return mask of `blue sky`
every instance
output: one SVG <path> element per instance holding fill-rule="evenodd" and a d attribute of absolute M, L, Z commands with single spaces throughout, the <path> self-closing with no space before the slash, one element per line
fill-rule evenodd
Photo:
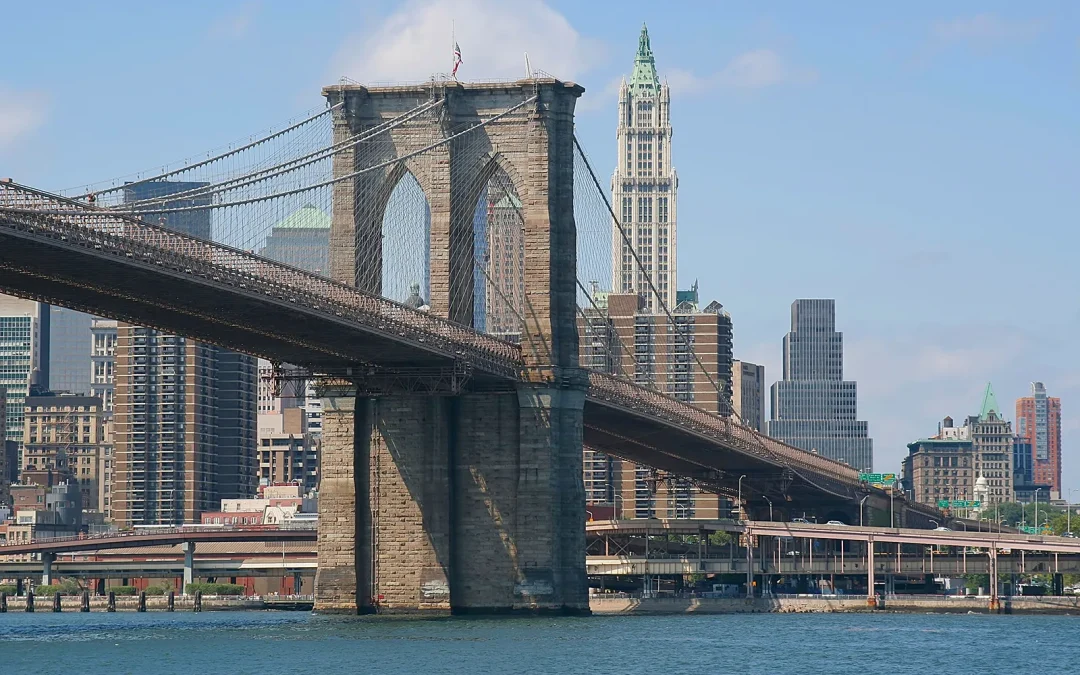
<path fill-rule="evenodd" d="M 95 8 L 19 2 L 5 7 L 0 80 L 0 175 L 48 188 L 66 188 L 171 162 L 248 136 L 322 105 L 318 88 L 344 75 L 363 82 L 418 80 L 449 67 L 451 19 L 463 54 L 462 79 L 517 76 L 527 50 L 533 66 L 586 86 L 578 117 L 579 135 L 600 171 L 610 172 L 614 159 L 615 86 L 629 72 L 641 22 L 648 21 L 659 71 L 673 87 L 674 163 L 680 174 L 679 267 L 682 287 L 699 278 L 704 296 L 722 301 L 734 318 L 737 357 L 766 364 L 770 381 L 779 377 L 780 341 L 788 326 L 788 305 L 797 297 L 835 297 L 846 344 L 846 372 L 860 384 L 860 416 L 869 421 L 879 470 L 897 470 L 907 441 L 933 433 L 939 418 L 977 413 L 983 386 L 991 380 L 1011 420 L 1013 402 L 1036 379 L 1063 400 L 1065 486 L 1080 489 L 1080 360 L 1077 356 L 1080 219 L 1080 4 L 1069 2 L 772 2 L 512 2 L 493 0 L 436 0 L 416 2 L 261 2 L 112 3 Z"/>

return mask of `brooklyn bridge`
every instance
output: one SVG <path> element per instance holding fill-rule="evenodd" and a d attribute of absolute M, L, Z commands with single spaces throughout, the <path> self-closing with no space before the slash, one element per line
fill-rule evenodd
<path fill-rule="evenodd" d="M 897 525 L 917 526 L 941 515 L 861 483 L 856 469 L 775 440 L 635 377 L 635 351 L 606 328 L 606 307 L 589 282 L 610 277 L 612 236 L 632 241 L 574 132 L 574 109 L 583 87 L 540 74 L 521 81 L 465 84 L 442 79 L 409 86 L 369 87 L 346 81 L 323 89 L 326 107 L 281 129 L 154 175 L 59 195 L 8 180 L 0 184 L 0 291 L 157 329 L 268 359 L 285 372 L 318 379 L 324 399 L 316 608 L 327 611 L 588 611 L 582 454 L 585 447 L 638 463 L 738 501 L 748 518 L 814 513 L 857 521 L 862 507 L 894 513 Z M 331 215 L 331 247 L 326 268 L 308 271 L 254 254 L 255 246 L 283 216 L 314 204 Z M 633 253 L 628 261 L 667 318 L 671 340 L 689 340 Z M 201 237 L 180 233 L 172 226 L 195 213 L 213 220 L 213 231 Z M 501 216 L 477 227 L 477 204 L 503 203 Z M 409 287 L 422 288 L 420 302 L 404 302 Z M 149 188 L 167 183 L 175 187 L 159 195 Z"/>

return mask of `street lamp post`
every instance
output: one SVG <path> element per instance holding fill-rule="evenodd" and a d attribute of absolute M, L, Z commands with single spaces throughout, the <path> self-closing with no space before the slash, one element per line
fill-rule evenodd
<path fill-rule="evenodd" d="M 863 526 L 864 504 L 870 495 L 866 494 L 860 502 L 860 513 L 859 515 L 860 527 Z"/>
<path fill-rule="evenodd" d="M 1039 522 L 1038 513 L 1038 494 L 1041 488 L 1036 488 L 1034 495 L 1034 502 L 1035 506 L 1034 513 L 1035 526 L 1036 534 L 1038 531 L 1038 520 Z"/>
<path fill-rule="evenodd" d="M 761 496 L 767 501 L 769 508 L 769 516 L 770 522 L 773 521 L 773 505 L 770 499 L 767 496 L 763 495 Z"/>
<path fill-rule="evenodd" d="M 935 527 L 940 527 L 940 523 L 938 523 L 938 521 L 931 519 L 930 518 L 929 522 L 933 523 Z"/>
<path fill-rule="evenodd" d="M 894 483 L 894 487 L 890 489 L 890 528 L 895 528 L 894 507 L 895 485 Z"/>
<path fill-rule="evenodd" d="M 1066 507 L 1067 517 L 1067 526 L 1066 531 L 1071 533 L 1071 512 L 1072 508 L 1071 505 L 1072 501 L 1071 496 L 1072 489 L 1068 489 L 1067 494 L 1068 495 Z"/>
<path fill-rule="evenodd" d="M 741 474 L 738 480 L 738 507 L 741 521 L 744 514 L 742 503 L 741 492 L 741 484 L 743 480 L 746 476 Z"/>

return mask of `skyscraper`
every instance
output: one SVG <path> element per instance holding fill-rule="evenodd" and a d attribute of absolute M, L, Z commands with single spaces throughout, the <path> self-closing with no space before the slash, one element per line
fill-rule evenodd
<path fill-rule="evenodd" d="M 49 377 L 48 388 L 53 391 L 84 395 L 90 391 L 91 329 L 92 316 L 76 310 L 55 306 L 49 306 Z"/>
<path fill-rule="evenodd" d="M 1048 397 L 1044 384 L 1040 382 L 1031 382 L 1032 396 L 1019 398 L 1016 402 L 1016 435 L 1026 439 L 1032 449 L 1031 466 L 1033 483 L 1050 485 L 1052 498 L 1061 498 L 1061 403 L 1058 397 Z"/>
<path fill-rule="evenodd" d="M 210 184 L 205 182 L 160 181 L 130 183 L 123 188 L 124 203 L 153 199 L 157 201 L 141 208 L 173 209 L 197 206 L 209 206 L 212 197 L 193 195 L 168 200 L 164 198 L 204 187 Z M 170 213 L 148 213 L 145 219 L 153 224 L 159 224 L 181 233 L 209 240 L 211 236 L 211 209 L 203 209 Z M 228 244 L 235 244 L 238 242 L 222 242 Z"/>
<path fill-rule="evenodd" d="M 20 463 L 23 437 L 24 402 L 32 384 L 44 387 L 48 387 L 49 343 L 49 307 L 38 302 L 0 295 L 0 387 L 6 388 L 6 440 L 13 442 L 20 448 L 18 454 Z"/>
<path fill-rule="evenodd" d="M 719 302 L 713 301 L 700 309 L 696 285 L 692 290 L 679 292 L 680 302 L 672 310 L 674 326 L 664 313 L 646 313 L 643 297 L 633 294 L 596 294 L 597 308 L 586 308 L 578 320 L 582 366 L 631 377 L 638 383 L 655 389 L 716 415 L 729 415 L 728 396 L 732 390 L 732 319 Z M 723 512 L 720 496 L 702 491 L 690 481 L 680 478 L 657 478 L 657 473 L 650 468 L 614 458 L 587 448 L 583 460 L 587 504 L 611 504 L 617 516 L 628 518 L 712 518 Z M 699 359 L 707 373 L 698 366 Z"/>
<path fill-rule="evenodd" d="M 970 416 L 967 421 L 972 439 L 975 463 L 975 474 L 978 479 L 985 479 L 985 495 L 976 495 L 976 499 L 984 498 L 991 503 L 1009 502 L 1014 500 L 1014 479 L 1013 456 L 1014 439 L 1010 422 L 1004 419 L 991 384 L 987 383 L 980 411 L 977 416 Z"/>
<path fill-rule="evenodd" d="M 294 212 L 273 226 L 271 233 L 260 253 L 264 257 L 311 272 L 325 276 L 329 275 L 329 258 L 330 216 L 316 206 L 308 205 Z"/>
<path fill-rule="evenodd" d="M 758 431 L 762 430 L 764 426 L 764 406 L 765 372 L 764 366 L 734 359 L 732 363 L 731 388 L 731 395 L 733 410 L 742 423 Z"/>
<path fill-rule="evenodd" d="M 848 464 L 859 471 L 873 468 L 872 440 L 868 436 L 867 422 L 857 420 L 856 382 L 843 380 L 843 334 L 835 330 L 835 301 L 831 299 L 799 299 L 791 305 L 791 331 L 783 338 L 783 380 L 773 383 L 771 418 L 767 425 L 768 435 L 801 448 Z"/>
<path fill-rule="evenodd" d="M 644 269 L 639 269 L 630 249 L 618 228 L 613 226 L 612 255 L 612 293 L 635 293 L 645 297 L 645 311 L 652 314 L 659 311 L 657 299 L 650 289 L 643 272 L 647 272 L 667 307 L 674 308 L 676 301 L 676 209 L 678 178 L 671 161 L 670 91 L 666 84 L 660 84 L 647 30 L 643 25 L 630 83 L 623 81 L 619 93 L 619 115 L 617 132 L 618 162 L 612 178 L 612 204 Z"/>
<path fill-rule="evenodd" d="M 114 454 L 111 507 L 113 520 L 120 526 L 198 522 L 201 511 L 219 508 L 220 499 L 253 496 L 256 485 L 257 368 L 255 358 L 152 329 L 120 323 L 115 330 Z M 210 204 L 209 196 L 180 196 L 206 183 L 152 182 L 131 184 L 124 189 L 125 202 L 161 197 L 164 209 Z M 209 209 L 163 215 L 157 222 L 170 229 L 207 239 L 212 235 Z M 95 385 L 108 386 L 108 349 L 111 326 L 102 323 L 95 334 L 94 350 L 105 369 L 100 384 L 95 370 Z"/>
<path fill-rule="evenodd" d="M 198 521 L 201 511 L 217 509 L 221 498 L 242 498 L 254 495 L 256 484 L 256 369 L 255 358 L 151 329 L 121 323 L 118 328 L 115 405 L 115 470 L 113 474 L 112 516 L 121 528 L 139 524 L 175 524 Z"/>
<path fill-rule="evenodd" d="M 101 399 L 107 418 L 111 418 L 114 408 L 116 351 L 117 335 L 117 322 L 111 319 L 93 318 L 90 327 L 91 348 L 90 353 L 90 395 Z"/>

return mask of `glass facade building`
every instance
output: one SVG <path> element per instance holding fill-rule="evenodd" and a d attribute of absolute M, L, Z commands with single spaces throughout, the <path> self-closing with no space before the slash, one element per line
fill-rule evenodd
<path fill-rule="evenodd" d="M 90 389 L 91 327 L 92 317 L 88 314 L 63 307 L 49 306 L 50 341 L 49 360 L 49 389 L 56 392 L 66 392 L 74 394 L 87 395 Z"/>
<path fill-rule="evenodd" d="M 6 296 L 0 296 L 0 386 L 6 390 L 5 423 L 5 439 L 19 447 L 16 467 L 21 461 L 24 419 L 24 403 L 32 384 L 47 388 L 49 359 L 48 338 L 49 334 L 48 323 L 49 319 L 48 306 L 32 301 Z"/>
<path fill-rule="evenodd" d="M 172 195 L 176 195 L 210 185 L 204 182 L 166 181 L 133 182 L 122 189 L 125 203 L 154 199 L 159 201 L 146 205 L 140 205 L 140 210 L 185 208 L 196 206 L 207 206 L 211 204 L 211 197 L 195 195 L 173 199 L 164 199 Z M 211 239 L 211 209 L 156 214 L 148 213 L 144 220 L 165 226 L 172 230 L 207 240 Z M 237 242 L 223 242 L 231 245 Z"/>
<path fill-rule="evenodd" d="M 872 440 L 868 436 L 867 422 L 857 420 L 857 384 L 843 379 L 843 334 L 835 330 L 835 301 L 831 299 L 801 299 L 794 302 L 791 308 L 791 331 L 783 338 L 783 379 L 773 384 L 771 391 L 772 405 L 771 418 L 767 425 L 768 435 L 790 444 L 848 464 L 859 470 L 873 470 Z"/>

